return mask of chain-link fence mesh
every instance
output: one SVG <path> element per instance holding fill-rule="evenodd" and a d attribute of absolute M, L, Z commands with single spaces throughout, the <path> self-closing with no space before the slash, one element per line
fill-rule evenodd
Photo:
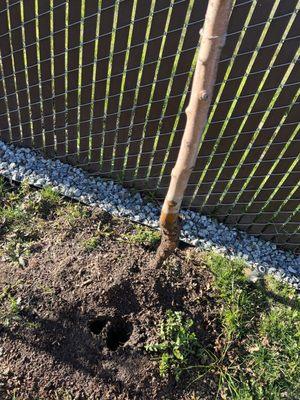
<path fill-rule="evenodd" d="M 203 23 L 207 1 L 186 0 L 1 0 L 0 19 L 1 56 L 0 61 L 1 82 L 0 87 L 0 138 L 9 143 L 33 147 L 43 151 L 47 156 L 58 158 L 79 166 L 94 174 L 116 178 L 141 190 L 151 191 L 157 199 L 162 199 L 166 192 L 172 167 L 176 159 L 185 122 L 184 110 L 189 96 L 190 85 L 195 64 L 200 29 Z M 299 0 L 236 0 L 230 21 L 226 44 L 222 53 L 212 106 L 199 151 L 197 163 L 190 180 L 183 205 L 214 217 L 296 251 L 299 247 L 299 112 L 299 14 Z"/>

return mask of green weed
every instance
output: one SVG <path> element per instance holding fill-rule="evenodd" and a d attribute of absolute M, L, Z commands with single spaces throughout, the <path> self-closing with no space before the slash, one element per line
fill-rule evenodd
<path fill-rule="evenodd" d="M 16 263 L 21 266 L 24 267 L 26 266 L 28 257 L 30 256 L 30 250 L 32 243 L 25 242 L 16 238 L 14 238 L 10 240 L 3 246 L 3 252 L 11 262 Z"/>
<path fill-rule="evenodd" d="M 199 344 L 196 335 L 192 330 L 194 324 L 191 319 L 185 319 L 183 312 L 168 310 L 166 313 L 166 319 L 161 323 L 159 333 L 159 342 L 152 344 L 145 345 L 146 351 L 157 353 L 160 355 L 159 368 L 160 374 L 163 378 L 169 373 L 173 374 L 178 382 L 183 371 L 189 364 L 190 357 L 199 354 Z"/>
<path fill-rule="evenodd" d="M 13 322 L 20 319 L 20 313 L 21 309 L 20 308 L 21 298 L 16 298 L 11 294 L 10 289 L 9 287 L 5 287 L 2 291 L 1 295 L 0 296 L 0 305 L 4 305 L 0 311 L 0 322 L 2 322 L 4 326 L 8 326 Z"/>
<path fill-rule="evenodd" d="M 211 253 L 205 258 L 208 266 L 213 273 L 215 278 L 214 284 L 219 292 L 220 301 L 222 305 L 221 317 L 223 322 L 224 329 L 224 333 L 230 341 L 234 336 L 235 339 L 243 337 L 247 332 L 254 318 L 266 304 L 265 294 L 257 284 L 257 286 L 250 282 L 244 273 L 245 267 L 245 262 L 238 260 L 232 261 L 220 255 Z"/>
<path fill-rule="evenodd" d="M 143 245 L 151 247 L 155 246 L 158 243 L 160 239 L 160 234 L 158 231 L 152 230 L 143 226 L 139 225 L 137 225 L 132 233 L 124 235 L 129 242 Z"/>
<path fill-rule="evenodd" d="M 96 236 L 95 236 L 88 239 L 83 242 L 83 246 L 85 250 L 85 251 L 90 252 L 97 248 L 100 242 L 100 238 Z"/>
<path fill-rule="evenodd" d="M 42 190 L 27 193 L 22 189 L 22 193 L 26 194 L 23 201 L 23 207 L 27 214 L 43 217 L 41 218 L 47 218 L 53 214 L 61 203 L 61 199 L 58 193 L 55 192 L 52 188 L 48 186 L 41 189 Z"/>
<path fill-rule="evenodd" d="M 0 207 L 0 219 L 2 226 L 6 228 L 6 229 L 10 229 L 13 225 L 15 227 L 20 224 L 25 223 L 27 219 L 26 217 L 26 213 L 21 209 L 19 205 L 15 205 L 17 206 L 8 206 Z"/>
<path fill-rule="evenodd" d="M 240 261 L 231 261 L 221 256 L 212 254 L 207 257 L 207 262 L 215 276 L 215 285 L 219 292 L 221 308 L 220 317 L 223 322 L 223 333 L 231 349 L 235 354 L 234 362 L 229 367 L 219 369 L 219 381 L 220 393 L 227 393 L 225 398 L 236 400 L 262 400 L 297 399 L 300 392 L 300 382 L 298 378 L 300 373 L 300 300 L 294 289 L 287 285 L 279 282 L 269 276 L 255 284 L 249 282 L 244 273 L 244 263 Z M 226 361 L 226 354 L 223 360 Z"/>
<path fill-rule="evenodd" d="M 83 206 L 81 204 L 75 203 L 70 203 L 65 206 L 61 208 L 57 211 L 58 216 L 63 217 L 63 218 L 69 226 L 71 228 L 75 228 L 83 219 L 87 218 L 89 214 L 87 209 Z"/>

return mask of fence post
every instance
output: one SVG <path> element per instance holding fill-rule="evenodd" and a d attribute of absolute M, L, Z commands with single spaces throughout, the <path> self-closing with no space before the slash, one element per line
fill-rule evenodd
<path fill-rule="evenodd" d="M 226 33 L 230 14 L 232 6 L 232 0 L 209 0 L 205 18 L 204 26 L 200 31 L 201 42 L 195 70 L 189 104 L 186 109 L 186 124 L 177 160 L 175 165 L 172 171 L 170 184 L 162 209 L 160 219 L 160 226 L 162 234 L 162 239 L 154 260 L 154 266 L 157 267 L 161 266 L 163 262 L 174 250 L 177 246 L 179 238 L 180 230 L 178 216 L 184 193 L 190 176 L 195 164 L 197 156 L 202 133 L 207 121 L 207 117 L 217 73 L 217 68 L 222 48 L 225 43 Z"/>

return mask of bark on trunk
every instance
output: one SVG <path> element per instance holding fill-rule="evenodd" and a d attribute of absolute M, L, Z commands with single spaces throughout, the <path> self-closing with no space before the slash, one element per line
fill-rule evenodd
<path fill-rule="evenodd" d="M 197 158 L 198 151 L 202 133 L 207 121 L 207 116 L 213 93 L 213 89 L 217 73 L 217 67 L 223 45 L 224 47 L 227 28 L 232 5 L 232 0 L 209 0 L 208 7 L 206 13 L 204 25 L 200 32 L 200 46 L 192 86 L 189 104 L 186 109 L 186 124 L 177 160 L 175 165 L 172 171 L 170 185 L 161 211 L 160 222 L 162 237 L 161 243 L 156 254 L 154 262 L 154 267 L 160 267 L 165 259 L 174 251 L 178 244 L 180 231 L 179 220 L 179 212 L 186 187 Z"/>

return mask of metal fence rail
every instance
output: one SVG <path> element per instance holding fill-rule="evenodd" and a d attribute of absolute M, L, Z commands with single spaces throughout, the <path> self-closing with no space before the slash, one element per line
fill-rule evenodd
<path fill-rule="evenodd" d="M 176 158 L 185 122 L 184 110 L 187 103 L 197 52 L 199 34 L 208 1 L 185 0 L 0 0 L 0 138 L 7 142 L 33 147 L 42 151 L 49 157 L 58 158 L 82 167 L 92 174 L 116 178 L 141 190 L 151 191 L 158 199 L 162 199 L 166 192 L 172 167 Z M 212 106 L 199 151 L 197 163 L 190 180 L 184 200 L 184 206 L 212 215 L 226 223 L 231 224 L 296 251 L 300 250 L 299 209 L 300 188 L 299 147 L 299 92 L 299 0 L 236 0 L 230 21 L 226 44 L 222 54 Z"/>

